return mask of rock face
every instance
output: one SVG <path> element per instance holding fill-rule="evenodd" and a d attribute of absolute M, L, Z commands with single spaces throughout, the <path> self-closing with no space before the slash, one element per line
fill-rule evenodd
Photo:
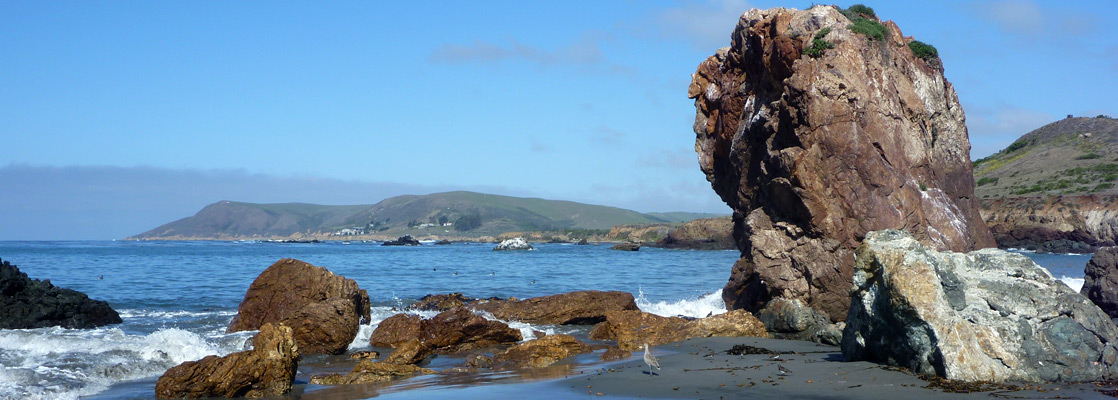
<path fill-rule="evenodd" d="M 837 324 L 831 323 L 829 317 L 819 311 L 806 306 L 803 302 L 797 299 L 776 298 L 768 302 L 765 307 L 758 311 L 755 315 L 766 327 L 773 338 L 791 340 L 798 340 L 811 341 L 831 345 L 840 345 L 842 336 L 842 328 Z"/>
<path fill-rule="evenodd" d="M 737 310 L 705 318 L 693 320 L 676 317 L 664 317 L 636 310 L 610 311 L 605 321 L 595 326 L 589 337 L 595 340 L 615 340 L 621 350 L 634 351 L 641 348 L 644 343 L 654 346 L 697 337 L 730 336 L 769 337 L 764 325 L 746 310 Z"/>
<path fill-rule="evenodd" d="M 418 240 L 413 237 L 409 235 L 405 235 L 395 239 L 397 240 L 383 242 L 381 246 L 420 246 L 421 244 Z"/>
<path fill-rule="evenodd" d="M 516 345 L 500 353 L 496 354 L 493 360 L 495 364 L 511 367 L 546 367 L 562 359 L 578 354 L 591 352 L 590 346 L 569 335 L 557 334 L 559 335 L 550 335 L 543 338 L 530 340 Z"/>
<path fill-rule="evenodd" d="M 474 304 L 472 307 L 477 310 L 489 312 L 495 317 L 502 320 L 515 320 L 535 324 L 580 325 L 590 325 L 605 321 L 608 311 L 639 310 L 631 293 L 618 291 L 578 291 L 568 293 L 531 298 L 523 300 L 496 300 Z"/>
<path fill-rule="evenodd" d="M 1084 297 L 1076 293 L 1024 256 L 996 249 L 984 249 L 965 254 L 928 250 L 905 231 L 888 230 L 870 233 L 858 250 L 852 302 L 842 340 L 842 352 L 847 359 L 877 361 L 908 368 L 918 373 L 935 374 L 952 380 L 973 381 L 999 381 L 1068 382 L 1096 380 L 1118 372 L 1118 329 L 1104 312 Z"/>
<path fill-rule="evenodd" d="M 268 323 L 261 327 L 259 332 L 253 339 L 253 350 L 239 352 L 222 357 L 210 356 L 198 361 L 186 362 L 170 369 L 163 374 L 156 383 L 156 396 L 163 399 L 217 397 L 268 397 L 284 395 L 292 389 L 297 368 L 299 353 L 291 328 Z"/>
<path fill-rule="evenodd" d="M 382 347 L 395 347 L 413 338 L 418 338 L 420 332 L 422 319 L 419 315 L 400 313 L 389 317 L 385 319 L 379 324 L 370 337 L 370 345 Z"/>
<path fill-rule="evenodd" d="M 1019 248 L 1056 253 L 1088 253 L 1101 246 L 1114 246 L 1118 240 L 1118 196 L 1087 195 L 1079 196 L 1026 197 L 983 200 L 981 213 L 1000 248 Z"/>
<path fill-rule="evenodd" d="M 342 354 L 357 334 L 360 322 L 370 320 L 370 305 L 367 292 L 359 287 L 355 281 L 334 274 L 326 269 L 293 259 L 281 259 L 261 273 L 250 286 L 227 332 L 233 332 L 256 329 L 268 322 L 281 323 L 294 329 L 295 338 L 304 354 L 326 353 L 331 354 Z"/>
<path fill-rule="evenodd" d="M 520 332 L 499 321 L 490 321 L 465 308 L 459 308 L 443 312 L 430 319 L 422 320 L 417 316 L 405 314 L 397 314 L 383 321 L 374 331 L 370 338 L 370 344 L 374 346 L 386 346 L 399 348 L 416 338 L 426 349 L 419 351 L 424 355 L 432 353 L 451 354 L 502 344 L 513 343 L 523 340 Z"/>
<path fill-rule="evenodd" d="M 685 223 L 671 232 L 664 238 L 656 242 L 655 247 L 678 249 L 714 250 L 727 250 L 737 248 L 733 236 L 733 222 L 730 217 L 721 218 L 699 219 Z"/>
<path fill-rule="evenodd" d="M 3 261 L 0 265 L 0 329 L 27 329 L 58 326 L 66 328 L 81 329 L 91 328 L 123 322 L 118 314 L 106 301 L 92 300 L 86 295 L 77 291 L 53 286 L 49 280 L 42 281 L 30 278 L 9 262 Z"/>
<path fill-rule="evenodd" d="M 845 316 L 849 303 L 848 293 L 854 264 L 853 251 L 869 231 L 890 228 L 908 229 L 922 242 L 939 249 L 966 251 L 995 245 L 979 215 L 969 157 L 969 143 L 964 114 L 953 88 L 945 79 L 938 58 L 927 60 L 914 56 L 899 28 L 891 20 L 881 23 L 889 33 L 879 42 L 846 28 L 852 22 L 833 6 L 817 6 L 805 11 L 785 9 L 751 10 L 742 16 L 732 36 L 731 47 L 720 49 L 697 67 L 687 94 L 696 104 L 695 144 L 700 166 L 717 193 L 733 209 L 734 233 L 741 255 L 722 294 L 729 309 L 759 310 L 772 297 L 796 298 L 838 320 Z M 804 53 L 817 35 L 834 46 L 816 58 Z"/>
<path fill-rule="evenodd" d="M 505 240 L 499 243 L 493 250 L 495 251 L 518 250 L 532 250 L 533 248 L 526 240 L 520 237 L 511 239 Z"/>
<path fill-rule="evenodd" d="M 1080 292 L 1112 318 L 1118 318 L 1118 247 L 1111 246 L 1098 249 L 1085 267 L 1085 280 Z"/>

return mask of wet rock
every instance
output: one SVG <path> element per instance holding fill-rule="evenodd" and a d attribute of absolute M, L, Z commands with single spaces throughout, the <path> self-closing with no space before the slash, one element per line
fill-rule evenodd
<path fill-rule="evenodd" d="M 633 354 L 629 351 L 623 350 L 616 346 L 609 346 L 600 356 L 600 360 L 604 361 L 608 361 L 624 359 L 629 357 Z"/>
<path fill-rule="evenodd" d="M 508 239 L 501 242 L 492 250 L 496 251 L 523 250 L 532 250 L 533 248 L 524 238 L 518 237 L 516 238 Z"/>
<path fill-rule="evenodd" d="M 90 299 L 87 295 L 77 291 L 53 286 L 48 280 L 31 279 L 14 265 L 2 260 L 0 264 L 0 329 L 29 329 L 56 326 L 74 329 L 85 329 L 123 322 L 118 314 L 104 301 Z"/>
<path fill-rule="evenodd" d="M 641 244 L 636 242 L 621 242 L 623 243 L 618 243 L 611 246 L 611 250 L 632 251 L 639 251 Z"/>
<path fill-rule="evenodd" d="M 498 300 L 478 303 L 470 306 L 476 310 L 489 312 L 495 317 L 502 320 L 513 320 L 536 324 L 583 324 L 588 325 L 597 323 L 605 320 L 607 311 L 638 310 L 632 293 L 617 291 L 577 291 L 568 293 L 530 298 L 523 300 Z"/>
<path fill-rule="evenodd" d="M 493 358 L 487 355 L 481 354 L 470 354 L 466 359 L 466 366 L 481 369 L 485 369 L 492 368 L 493 364 Z"/>
<path fill-rule="evenodd" d="M 157 380 L 155 391 L 156 397 L 166 399 L 212 397 L 267 397 L 284 395 L 292 389 L 297 368 L 299 353 L 292 328 L 265 323 L 253 340 L 254 346 L 253 350 L 235 353 L 222 357 L 210 356 L 197 361 L 186 362 L 168 370 Z"/>
<path fill-rule="evenodd" d="M 855 249 L 868 231 L 890 228 L 910 229 L 918 240 L 934 248 L 966 251 L 995 245 L 979 214 L 969 156 L 970 147 L 964 114 L 952 85 L 945 80 L 939 60 L 916 57 L 907 46 L 909 40 L 892 21 L 881 22 L 889 34 L 882 40 L 869 40 L 847 28 L 852 23 L 834 7 L 818 5 L 803 11 L 781 8 L 748 11 L 739 19 L 729 47 L 720 49 L 698 66 L 687 93 L 697 106 L 694 128 L 700 167 L 716 192 L 733 209 L 734 233 L 742 258 L 735 263 L 722 295 L 729 309 L 757 310 L 776 297 L 798 299 L 838 320 L 847 315 Z M 822 39 L 834 45 L 816 58 L 804 53 L 821 29 L 830 29 Z"/>
<path fill-rule="evenodd" d="M 392 364 L 419 364 L 425 357 L 431 353 L 431 349 L 420 341 L 418 338 L 413 338 L 398 345 L 392 354 L 390 354 L 383 362 Z"/>
<path fill-rule="evenodd" d="M 440 240 L 434 243 L 436 245 L 449 245 L 453 243 L 448 240 L 444 239 L 442 240 Z"/>
<path fill-rule="evenodd" d="M 701 319 L 690 320 L 678 317 L 663 317 L 640 311 L 612 311 L 608 313 L 606 321 L 595 326 L 589 335 L 592 340 L 615 340 L 621 350 L 634 351 L 641 348 L 644 343 L 654 346 L 697 337 L 726 336 L 770 337 L 764 325 L 747 311 L 737 310 Z"/>
<path fill-rule="evenodd" d="M 410 364 L 395 364 L 384 362 L 376 362 L 365 360 L 359 363 L 351 372 L 344 375 L 339 374 L 319 375 L 313 376 L 310 380 L 310 384 L 321 385 L 361 384 L 385 382 L 406 377 L 424 374 L 435 374 L 434 370 L 423 368 Z"/>
<path fill-rule="evenodd" d="M 420 246 L 421 244 L 418 240 L 413 237 L 409 235 L 405 235 L 395 239 L 397 240 L 383 242 L 381 246 Z"/>
<path fill-rule="evenodd" d="M 589 243 L 587 239 L 583 238 L 584 239 L 580 239 L 577 243 L 577 245 L 589 245 Z"/>
<path fill-rule="evenodd" d="M 590 352 L 590 346 L 569 335 L 557 334 L 516 344 L 503 352 L 497 353 L 494 358 L 494 363 L 506 367 L 514 367 L 518 368 L 529 367 L 546 367 L 562 359 L 575 355 Z"/>
<path fill-rule="evenodd" d="M 396 347 L 409 340 L 420 336 L 421 323 L 422 319 L 419 315 L 400 313 L 387 318 L 381 322 L 370 336 L 370 345 L 380 347 Z"/>
<path fill-rule="evenodd" d="M 454 310 L 443 312 L 430 319 L 421 321 L 420 330 L 420 338 L 423 344 L 442 354 L 452 354 L 470 350 L 489 347 L 499 344 L 514 343 L 523 339 L 520 331 L 512 328 L 500 321 L 490 321 L 465 308 L 460 308 Z"/>
<path fill-rule="evenodd" d="M 842 336 L 842 329 L 836 324 L 830 322 L 830 318 L 820 311 L 808 307 L 798 299 L 777 298 L 768 302 L 766 306 L 754 314 L 766 327 L 773 338 L 791 340 L 798 340 L 811 341 L 836 346 L 840 344 Z"/>
<path fill-rule="evenodd" d="M 433 295 L 426 295 L 408 307 L 411 309 L 429 311 L 445 311 L 464 306 L 477 300 L 468 298 L 461 293 L 456 293 Z"/>
<path fill-rule="evenodd" d="M 349 355 L 350 359 L 360 360 L 365 359 L 380 359 L 380 353 L 376 351 L 357 351 Z"/>
<path fill-rule="evenodd" d="M 1118 349 L 1118 329 L 1101 309 L 1051 276 L 1025 256 L 995 249 L 985 249 L 967 253 L 939 252 L 928 249 L 904 231 L 887 230 L 869 233 L 858 250 L 851 307 L 842 339 L 842 352 L 848 360 L 868 360 L 904 367 L 921 374 L 934 374 L 951 380 L 1003 382 L 1007 381 L 1060 382 L 1092 381 L 1117 373 Z"/>
<path fill-rule="evenodd" d="M 1100 247 L 1086 265 L 1084 283 L 1080 293 L 1084 295 L 1112 318 L 1118 318 L 1118 247 Z"/>
<path fill-rule="evenodd" d="M 294 328 L 295 338 L 304 354 L 324 353 L 329 354 L 343 354 L 356 335 L 360 323 L 370 319 L 370 307 L 367 292 L 359 287 L 355 281 L 334 274 L 326 269 L 293 259 L 281 259 L 261 273 L 250 286 L 227 332 L 254 330 L 266 323 L 280 323 Z"/>

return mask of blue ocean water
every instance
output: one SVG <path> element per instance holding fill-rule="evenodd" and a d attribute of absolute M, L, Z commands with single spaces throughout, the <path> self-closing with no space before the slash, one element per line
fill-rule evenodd
<path fill-rule="evenodd" d="M 141 379 L 147 385 L 169 367 L 212 354 L 220 355 L 242 350 L 250 333 L 223 333 L 248 287 L 258 274 L 280 258 L 297 258 L 354 280 L 370 294 L 374 319 L 355 340 L 353 347 L 360 347 L 377 323 L 425 294 L 460 292 L 473 297 L 530 297 L 582 290 L 618 290 L 634 293 L 642 310 L 664 315 L 706 316 L 723 310 L 720 294 L 738 251 L 690 251 L 643 248 L 638 252 L 613 251 L 604 245 L 538 244 L 533 252 L 493 252 L 491 244 L 455 244 L 443 246 L 387 247 L 364 243 L 316 243 L 75 241 L 71 242 L 0 242 L 0 256 L 34 279 L 50 279 L 54 285 L 84 292 L 92 298 L 107 301 L 123 316 L 124 324 L 89 330 L 45 329 L 0 331 L 0 399 L 71 399 L 100 393 L 114 385 Z M 541 327 L 513 325 L 528 333 Z"/>
<path fill-rule="evenodd" d="M 51 280 L 55 285 L 81 291 L 93 298 L 108 301 L 122 316 L 124 324 L 88 330 L 52 328 L 28 330 L 0 330 L 0 399 L 144 398 L 153 395 L 154 380 L 167 369 L 182 362 L 243 350 L 250 333 L 223 333 L 249 285 L 262 270 L 281 258 L 297 258 L 353 279 L 368 292 L 373 303 L 373 321 L 363 328 L 350 348 L 361 348 L 378 323 L 425 294 L 460 292 L 473 297 L 530 297 L 582 290 L 619 290 L 634 293 L 642 310 L 666 316 L 681 315 L 700 317 L 724 311 L 720 293 L 738 251 L 691 251 L 644 248 L 637 252 L 610 251 L 608 246 L 580 246 L 564 244 L 538 244 L 533 252 L 493 252 L 491 244 L 456 244 L 445 246 L 387 247 L 366 243 L 293 244 L 244 242 L 148 242 L 76 241 L 72 242 L 0 242 L 0 256 L 34 278 Z M 1078 291 L 1089 255 L 1025 254 Z M 528 336 L 534 329 L 556 334 L 556 328 L 513 324 Z"/>

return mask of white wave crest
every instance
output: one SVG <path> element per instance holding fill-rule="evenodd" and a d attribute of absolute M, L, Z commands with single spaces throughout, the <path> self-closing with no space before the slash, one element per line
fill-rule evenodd
<path fill-rule="evenodd" d="M 653 302 L 648 300 L 642 289 L 638 289 L 638 296 L 636 300 L 637 306 L 643 311 L 657 315 L 666 317 L 679 316 L 702 318 L 711 315 L 721 314 L 726 312 L 725 304 L 722 298 L 722 289 L 706 294 L 694 299 L 683 299 L 675 301 L 663 301 Z"/>
<path fill-rule="evenodd" d="M 1085 280 L 1084 278 L 1080 278 L 1065 276 L 1060 276 L 1059 280 L 1076 292 L 1080 292 L 1084 284 Z"/>

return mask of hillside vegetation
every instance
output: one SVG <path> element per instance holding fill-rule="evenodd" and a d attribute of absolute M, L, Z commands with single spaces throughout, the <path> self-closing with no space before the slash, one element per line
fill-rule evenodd
<path fill-rule="evenodd" d="M 1023 136 L 1006 148 L 990 156 L 974 161 L 974 173 L 976 184 L 975 195 L 983 199 L 1062 195 L 1113 194 L 1118 193 L 1118 127 L 1118 120 L 1105 116 L 1089 118 L 1068 118 L 1046 125 Z"/>

